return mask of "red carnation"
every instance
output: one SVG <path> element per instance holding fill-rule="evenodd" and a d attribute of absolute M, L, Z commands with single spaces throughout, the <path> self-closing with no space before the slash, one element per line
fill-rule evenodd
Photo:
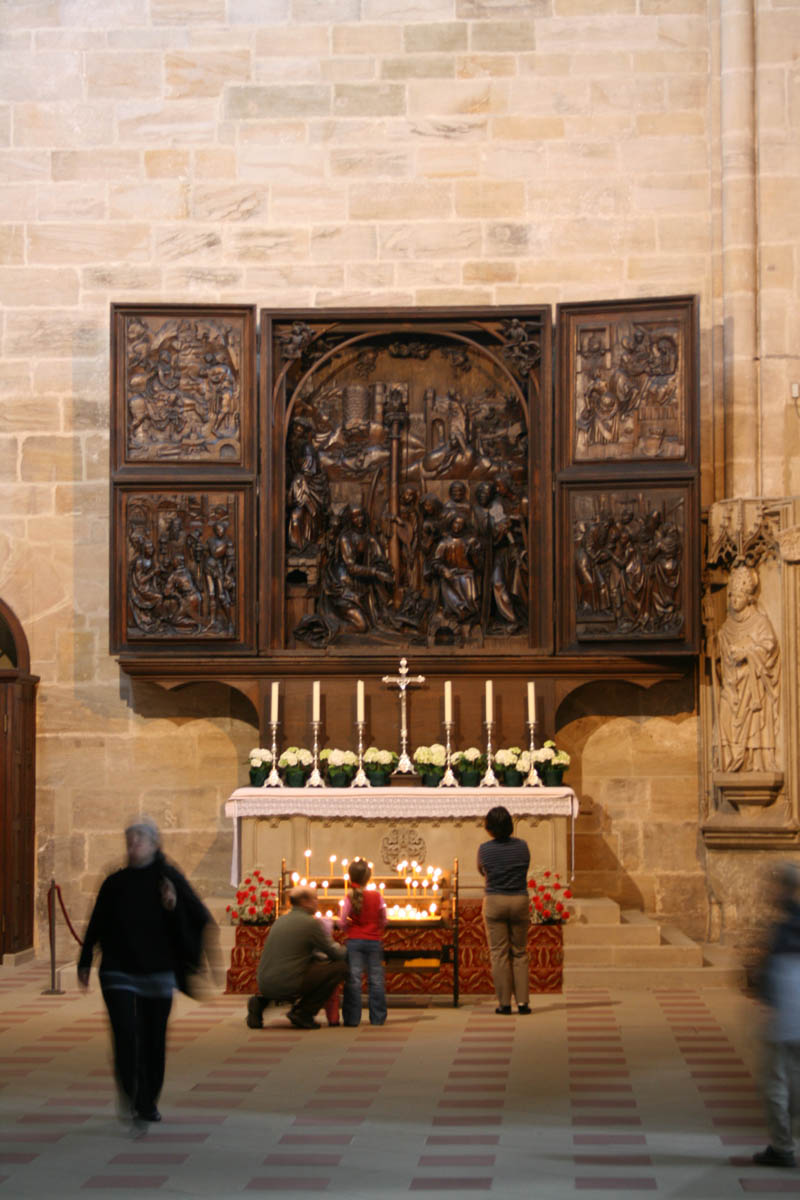
<path fill-rule="evenodd" d="M 553 890 L 556 891 L 561 890 L 562 885 L 557 882 L 552 885 L 553 886 Z"/>
<path fill-rule="evenodd" d="M 543 874 L 545 879 L 550 878 L 551 874 L 550 870 L 545 870 Z"/>
<path fill-rule="evenodd" d="M 572 894 L 570 890 L 569 889 L 565 889 L 563 895 L 565 899 L 570 899 L 572 898 Z"/>
<path fill-rule="evenodd" d="M 246 877 L 244 881 L 245 884 L 250 885 L 252 881 L 251 877 Z"/>
<path fill-rule="evenodd" d="M 552 914 L 550 910 L 548 909 L 543 911 L 543 915 L 545 919 L 550 919 Z"/>
<path fill-rule="evenodd" d="M 568 909 L 564 909 L 562 916 L 562 920 L 565 922 L 570 919 L 571 914 Z"/>
<path fill-rule="evenodd" d="M 265 879 L 264 882 L 266 886 L 270 887 L 274 884 L 273 883 L 272 879 Z"/>
<path fill-rule="evenodd" d="M 226 908 L 226 912 L 231 912 L 231 905 L 227 905 Z"/>
<path fill-rule="evenodd" d="M 248 911 L 249 915 L 256 915 L 257 911 L 256 906 L 253 905 L 249 906 Z"/>
<path fill-rule="evenodd" d="M 563 904 L 561 902 L 557 902 L 555 908 L 556 906 L 556 911 L 560 913 L 563 912 L 564 908 Z"/>

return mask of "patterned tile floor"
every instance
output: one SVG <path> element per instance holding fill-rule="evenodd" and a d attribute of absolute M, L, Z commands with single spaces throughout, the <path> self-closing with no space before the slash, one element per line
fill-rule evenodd
<path fill-rule="evenodd" d="M 601 988 L 533 998 L 531 1017 L 500 1017 L 486 1000 L 460 1007 L 392 1007 L 384 1028 L 292 1030 L 279 1010 L 267 1010 L 268 1027 L 258 1032 L 245 1028 L 243 1000 L 224 997 L 199 1005 L 180 997 L 172 1015 L 162 1123 L 135 1137 L 116 1119 L 105 1018 L 99 993 L 45 996 L 46 971 L 35 966 L 0 970 L 0 1197 L 141 1196 L 231 1197 L 257 1193 L 360 1198 L 486 1193 L 505 1198 L 658 1195 L 704 1200 L 754 1194 L 800 1194 L 800 1174 L 752 1167 L 748 1158 L 766 1142 L 757 1084 L 759 1010 L 753 1001 L 735 992 L 682 990 L 678 974 L 673 990 L 616 994 Z"/>

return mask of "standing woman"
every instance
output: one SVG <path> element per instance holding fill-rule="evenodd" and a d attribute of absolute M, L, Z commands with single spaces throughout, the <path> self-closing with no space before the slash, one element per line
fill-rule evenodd
<path fill-rule="evenodd" d="M 513 820 L 508 810 L 501 805 L 490 809 L 485 819 L 485 828 L 492 840 L 482 843 L 478 848 L 477 867 L 486 880 L 483 913 L 491 959 L 493 979 L 498 1003 L 497 1014 L 511 1014 L 511 998 L 514 994 L 519 1014 L 529 1014 L 529 961 L 527 939 L 530 921 L 527 876 L 530 863 L 530 852 L 526 842 L 513 836 Z"/>
<path fill-rule="evenodd" d="M 141 1121 L 161 1121 L 157 1103 L 164 1078 L 167 1024 L 174 987 L 187 991 L 189 973 L 198 970 L 204 950 L 204 936 L 213 926 L 212 918 L 179 870 L 167 862 L 161 850 L 158 827 L 148 819 L 140 819 L 125 830 L 127 865 L 107 877 L 101 886 L 88 925 L 78 965 L 78 978 L 82 988 L 88 985 L 95 945 L 101 947 L 100 982 L 111 1025 L 116 1077 L 120 1095 L 121 1115 Z"/>

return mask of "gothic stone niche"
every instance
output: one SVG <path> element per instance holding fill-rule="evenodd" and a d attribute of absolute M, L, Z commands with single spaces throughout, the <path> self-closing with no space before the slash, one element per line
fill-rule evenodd
<path fill-rule="evenodd" d="M 570 489 L 568 501 L 569 524 L 572 536 L 572 594 L 574 606 L 574 636 L 578 642 L 623 640 L 636 642 L 683 638 L 686 634 L 687 602 L 687 512 L 692 512 L 685 486 L 600 489 L 596 487 Z"/>
<path fill-rule="evenodd" d="M 537 312 L 524 319 L 395 321 L 345 320 L 276 320 L 273 329 L 273 405 L 284 414 L 276 476 L 284 478 L 282 573 L 285 582 L 284 635 L 287 646 L 436 645 L 528 647 L 532 582 L 530 577 L 531 473 L 528 414 L 542 412 L 543 317 Z"/>
<path fill-rule="evenodd" d="M 662 308 L 650 302 L 646 308 L 628 304 L 624 309 L 598 311 L 597 306 L 569 309 L 564 314 L 565 326 L 562 332 L 562 379 L 569 408 L 565 431 L 568 444 L 562 446 L 562 462 L 581 463 L 636 460 L 685 460 L 689 452 L 690 423 L 688 417 L 694 352 L 691 302 L 668 303 Z"/>
<path fill-rule="evenodd" d="M 126 550 L 119 556 L 124 577 L 120 591 L 123 598 L 123 640 L 133 643 L 144 640 L 159 642 L 191 641 L 195 643 L 224 642 L 226 646 L 244 640 L 243 621 L 242 546 L 245 526 L 252 528 L 251 518 L 245 514 L 245 492 L 231 488 L 212 492 L 136 490 L 122 489 L 118 494 L 121 528 L 125 530 Z"/>
<path fill-rule="evenodd" d="M 227 467 L 249 465 L 252 394 L 254 379 L 254 314 L 251 308 L 149 308 L 124 305 L 114 311 L 114 374 L 118 420 L 117 466 L 148 464 L 219 464 Z"/>

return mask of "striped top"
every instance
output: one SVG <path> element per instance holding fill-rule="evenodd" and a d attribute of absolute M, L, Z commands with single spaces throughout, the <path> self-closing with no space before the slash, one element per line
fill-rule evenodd
<path fill-rule="evenodd" d="M 490 894 L 527 894 L 527 874 L 530 864 L 530 853 L 527 843 L 520 838 L 510 837 L 506 839 L 493 839 L 480 845 L 478 851 L 478 868 L 485 878 L 485 893 Z"/>

